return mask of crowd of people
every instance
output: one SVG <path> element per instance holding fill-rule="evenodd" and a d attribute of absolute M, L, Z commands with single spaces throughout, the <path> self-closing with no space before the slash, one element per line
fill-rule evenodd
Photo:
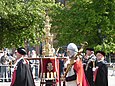
<path fill-rule="evenodd" d="M 67 54 L 68 58 L 60 60 L 60 70 L 61 80 L 65 82 L 63 85 L 68 86 L 104 86 L 108 86 L 108 69 L 106 64 L 105 57 L 106 56 L 105 52 L 101 51 L 97 51 L 95 52 L 93 48 L 86 48 L 86 51 L 84 55 L 78 55 L 79 53 L 79 51 L 77 47 L 74 43 L 69 43 L 67 47 Z M 33 76 L 32 71 L 33 73 L 33 68 L 39 68 L 31 65 L 34 63 L 36 63 L 35 60 L 27 61 L 29 60 L 24 59 L 27 54 L 25 48 L 18 48 L 14 54 L 14 55 L 7 54 L 9 53 L 4 50 L 3 52 L 0 52 L 0 68 L 2 80 L 9 81 L 11 81 L 11 86 L 35 86 L 34 80 Z M 66 77 L 63 77 L 63 76 L 67 69 L 70 64 L 71 66 L 68 71 Z M 32 51 L 33 55 L 32 59 L 33 58 L 36 57 L 35 51 Z M 35 73 L 36 75 L 34 76 L 38 76 L 38 70 L 40 69 L 35 69 L 36 73 Z M 12 67 L 11 65 L 13 65 L 13 71 L 11 71 Z M 75 61 L 71 63 L 71 61 L 73 61 L 73 58 L 74 60 Z M 65 57 L 63 56 L 65 55 L 61 56 L 61 57 Z M 11 78 L 13 79 L 9 79 L 9 77 Z M 58 56 L 59 58 L 60 56 L 60 55 Z M 76 58 L 76 54 L 77 56 L 77 58 Z M 37 63 L 39 63 L 38 61 Z M 12 74 L 12 78 L 11 76 Z"/>

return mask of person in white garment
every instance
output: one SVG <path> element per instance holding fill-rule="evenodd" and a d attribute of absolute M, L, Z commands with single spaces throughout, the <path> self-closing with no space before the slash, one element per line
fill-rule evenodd
<path fill-rule="evenodd" d="M 68 68 L 68 66 L 70 63 L 71 59 L 75 59 L 74 62 L 72 62 L 73 65 L 72 66 L 67 73 L 66 78 L 64 74 L 65 86 L 90 86 L 86 78 L 84 71 L 81 57 L 80 52 L 81 48 L 78 52 L 78 50 L 77 46 L 73 43 L 70 43 L 67 47 L 67 53 L 69 57 L 67 61 L 65 62 L 64 67 L 67 68 Z"/>
<path fill-rule="evenodd" d="M 74 86 L 77 86 L 76 77 L 76 73 L 74 69 L 74 65 L 73 65 L 67 74 L 65 80 L 65 85 L 68 86 L 72 86 L 70 85 Z M 70 43 L 67 47 L 67 53 L 69 57 L 65 64 L 64 65 L 64 66 L 66 69 L 69 63 L 70 65 L 70 61 L 78 51 L 78 50 L 77 46 L 73 43 Z"/>

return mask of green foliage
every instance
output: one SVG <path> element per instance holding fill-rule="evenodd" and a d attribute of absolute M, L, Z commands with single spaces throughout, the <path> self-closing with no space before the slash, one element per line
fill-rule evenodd
<path fill-rule="evenodd" d="M 20 46 L 24 46 L 24 44 L 28 42 L 33 45 L 34 43 L 34 45 L 39 43 L 38 39 L 40 39 L 42 37 L 43 33 L 44 23 L 46 12 L 46 10 L 52 11 L 52 13 L 54 9 L 60 6 L 58 5 L 56 5 L 54 1 L 55 0 L 0 0 L 0 38 L 1 38 L 0 42 L 0 46 L 1 48 L 5 47 L 9 47 L 16 46 L 14 47 Z"/>
<path fill-rule="evenodd" d="M 62 10 L 58 10 L 60 11 L 56 14 L 58 15 L 53 15 L 52 20 L 53 18 L 52 27 L 52 32 L 57 32 L 57 40 L 59 41 L 57 44 L 57 46 L 61 46 L 66 45 L 71 42 L 73 42 L 77 44 L 78 45 L 84 41 L 86 41 L 89 43 L 89 47 L 96 47 L 96 46 L 104 49 L 104 51 L 108 50 L 108 52 L 115 51 L 115 50 L 111 48 L 113 50 L 109 50 L 111 46 L 115 47 L 114 45 L 115 43 L 115 19 L 115 0 L 80 0 L 70 0 Z M 105 42 L 105 40 L 108 40 L 108 43 L 106 43 Z M 110 40 L 112 37 L 113 41 Z M 104 43 L 107 45 L 105 47 Z M 112 46 L 111 44 L 112 42 Z"/>
<path fill-rule="evenodd" d="M 114 44 L 112 37 L 109 42 L 109 40 L 106 40 L 102 43 L 104 44 L 98 45 L 95 47 L 96 52 L 98 50 L 106 51 L 104 52 L 109 53 L 111 52 L 115 53 L 115 42 Z"/>

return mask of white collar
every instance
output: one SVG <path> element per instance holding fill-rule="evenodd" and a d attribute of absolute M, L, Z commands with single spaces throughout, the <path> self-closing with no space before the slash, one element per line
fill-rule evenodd
<path fill-rule="evenodd" d="M 22 57 L 18 59 L 14 65 L 15 68 L 16 66 L 21 59 L 23 59 L 23 57 Z"/>
<path fill-rule="evenodd" d="M 97 62 L 103 62 L 105 60 L 100 59 L 102 60 L 98 60 Z"/>

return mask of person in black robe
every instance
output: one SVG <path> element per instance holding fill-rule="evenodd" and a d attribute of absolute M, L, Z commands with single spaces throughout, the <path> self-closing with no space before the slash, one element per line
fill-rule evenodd
<path fill-rule="evenodd" d="M 97 61 L 97 65 L 96 63 L 97 68 L 95 72 L 95 86 L 108 86 L 108 68 L 106 64 L 106 61 L 104 60 L 105 54 L 103 51 L 97 51 L 96 53 Z"/>
<path fill-rule="evenodd" d="M 83 59 L 83 65 L 86 77 L 90 85 L 90 86 L 94 86 L 93 75 L 93 67 L 96 65 L 92 65 L 94 64 L 92 63 L 96 61 L 96 56 L 94 54 L 94 49 L 92 48 L 87 48 L 86 50 L 86 54 L 84 58 Z"/>
<path fill-rule="evenodd" d="M 27 60 L 24 59 L 24 55 L 26 55 L 26 50 L 23 48 L 18 48 L 17 51 L 16 56 L 17 54 L 16 62 L 14 66 L 14 71 L 12 77 L 12 81 L 10 86 L 35 86 L 34 79 L 33 78 L 31 69 L 29 64 Z"/>

